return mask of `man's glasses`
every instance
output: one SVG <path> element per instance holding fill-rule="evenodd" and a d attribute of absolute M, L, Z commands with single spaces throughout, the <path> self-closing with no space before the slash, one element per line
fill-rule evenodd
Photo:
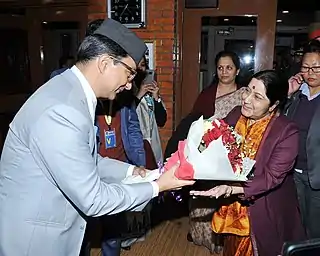
<path fill-rule="evenodd" d="M 303 66 L 301 68 L 301 72 L 304 73 L 308 73 L 310 70 L 314 73 L 320 73 L 320 66 L 309 67 Z"/>
<path fill-rule="evenodd" d="M 114 62 L 116 64 L 120 64 L 129 71 L 130 75 L 128 77 L 128 82 L 131 82 L 133 80 L 137 73 L 138 72 L 131 67 L 125 63 L 115 57 L 111 56 L 109 56 Z"/>

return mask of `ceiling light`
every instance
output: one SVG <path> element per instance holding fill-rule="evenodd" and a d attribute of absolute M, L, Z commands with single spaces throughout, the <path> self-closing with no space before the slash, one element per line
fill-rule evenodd
<path fill-rule="evenodd" d="M 284 14 L 286 14 L 290 12 L 286 10 L 285 10 L 281 12 Z"/>
<path fill-rule="evenodd" d="M 224 21 L 229 21 L 229 19 L 227 18 L 225 18 Z"/>
<path fill-rule="evenodd" d="M 280 23 L 283 21 L 280 19 L 279 19 L 275 22 Z"/>

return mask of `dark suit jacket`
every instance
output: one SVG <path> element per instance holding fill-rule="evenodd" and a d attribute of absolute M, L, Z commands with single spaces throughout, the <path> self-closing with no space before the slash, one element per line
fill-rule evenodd
<path fill-rule="evenodd" d="M 259 253 L 259 256 L 268 256 L 281 254 L 282 245 L 286 241 L 298 241 L 305 238 L 304 230 L 301 223 L 295 186 L 293 179 L 292 170 L 298 151 L 298 129 L 293 122 L 289 121 L 285 116 L 281 115 L 272 119 L 266 130 L 256 156 L 256 162 L 254 172 L 254 177 L 244 185 L 244 199 L 248 200 L 249 204 L 249 215 L 251 227 L 256 240 Z M 225 119 L 227 123 L 234 126 L 241 115 L 240 107 L 236 107 Z"/>
<path fill-rule="evenodd" d="M 310 184 L 313 189 L 320 189 L 320 143 L 320 106 L 318 106 L 311 122 L 308 134 L 306 145 L 307 156 L 308 168 L 308 173 Z M 301 91 L 299 91 L 293 95 L 289 101 L 287 105 L 285 113 L 289 119 L 292 119 L 299 104 L 300 100 Z"/>

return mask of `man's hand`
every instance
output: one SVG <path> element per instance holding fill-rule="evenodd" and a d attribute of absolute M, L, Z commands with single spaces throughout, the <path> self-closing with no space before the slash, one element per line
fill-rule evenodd
<path fill-rule="evenodd" d="M 141 177 L 145 177 L 146 175 L 147 170 L 143 167 L 134 167 L 132 174 L 133 176 L 137 176 L 140 175 Z"/>
<path fill-rule="evenodd" d="M 163 173 L 157 181 L 156 181 L 159 187 L 159 192 L 168 191 L 166 190 L 171 190 L 179 188 L 186 186 L 192 185 L 196 182 L 192 180 L 179 180 L 174 174 L 177 169 L 178 169 L 179 165 L 179 164 L 180 163 L 176 164 L 171 168 L 167 171 Z"/>

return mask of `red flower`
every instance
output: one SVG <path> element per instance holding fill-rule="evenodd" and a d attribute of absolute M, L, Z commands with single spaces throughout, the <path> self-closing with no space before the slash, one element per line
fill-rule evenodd
<path fill-rule="evenodd" d="M 204 143 L 207 148 L 211 142 L 218 139 L 221 135 L 223 144 L 226 148 L 228 151 L 228 157 L 234 171 L 236 171 L 238 166 L 241 166 L 242 162 L 241 153 L 236 143 L 236 139 L 232 129 L 229 125 L 222 120 L 219 120 L 220 124 L 219 127 L 214 120 L 212 123 L 213 129 L 209 130 L 204 134 L 203 139 Z"/>

